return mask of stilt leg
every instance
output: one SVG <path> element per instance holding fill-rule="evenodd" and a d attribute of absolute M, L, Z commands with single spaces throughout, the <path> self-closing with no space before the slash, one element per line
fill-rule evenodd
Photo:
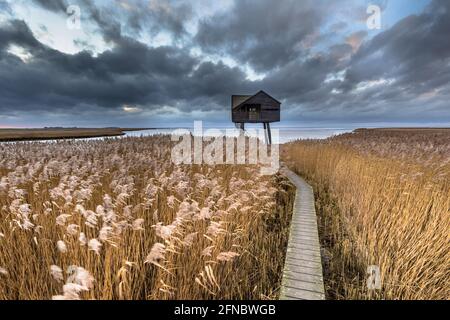
<path fill-rule="evenodd" d="M 245 127 L 244 129 L 244 123 L 236 123 L 236 126 L 239 130 L 239 136 L 244 136 L 245 132 L 244 134 Z"/>
<path fill-rule="evenodd" d="M 268 135 L 269 143 L 271 146 L 272 142 L 271 131 L 270 127 L 270 123 L 267 123 L 267 127 Z"/>
<path fill-rule="evenodd" d="M 268 139 L 267 128 L 267 124 L 265 123 L 263 123 L 264 131 L 265 144 L 268 144 Z"/>

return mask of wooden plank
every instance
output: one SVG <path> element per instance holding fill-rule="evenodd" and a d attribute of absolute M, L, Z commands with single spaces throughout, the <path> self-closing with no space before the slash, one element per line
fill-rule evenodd
<path fill-rule="evenodd" d="M 325 294 L 323 280 L 323 274 L 321 262 L 320 244 L 318 234 L 317 219 L 315 210 L 313 189 L 303 179 L 285 167 L 280 170 L 296 187 L 296 191 L 289 240 L 284 267 L 280 299 L 285 300 L 321 300 L 325 299 Z"/>
<path fill-rule="evenodd" d="M 325 298 L 324 294 L 323 293 L 319 293 L 312 291 L 304 290 L 287 286 L 284 289 L 285 294 L 279 299 L 282 300 L 324 300 Z"/>

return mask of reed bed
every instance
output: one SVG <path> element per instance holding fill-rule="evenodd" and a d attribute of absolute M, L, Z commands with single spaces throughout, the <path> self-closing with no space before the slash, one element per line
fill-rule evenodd
<path fill-rule="evenodd" d="M 357 130 L 356 132 L 322 140 L 297 141 L 283 146 L 282 157 L 295 171 L 307 178 L 314 188 L 319 220 L 327 296 L 333 299 L 449 299 L 450 277 L 450 233 L 450 130 Z M 372 265 L 380 267 L 381 290 L 369 289 L 367 285 L 367 268 Z"/>
<path fill-rule="evenodd" d="M 292 186 L 280 175 L 262 176 L 258 167 L 250 165 L 175 165 L 170 162 L 171 142 L 168 136 L 110 139 L 95 141 L 69 141 L 50 143 L 13 143 L 0 145 L 0 299 L 272 299 L 277 297 L 283 265 L 292 203 Z"/>

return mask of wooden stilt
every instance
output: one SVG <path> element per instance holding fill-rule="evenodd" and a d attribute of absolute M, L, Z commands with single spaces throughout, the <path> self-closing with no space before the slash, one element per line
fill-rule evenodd
<path fill-rule="evenodd" d="M 267 124 L 265 122 L 263 123 L 264 131 L 265 143 L 268 144 L 268 139 L 267 128 Z"/>
<path fill-rule="evenodd" d="M 271 131 L 270 127 L 270 123 L 267 123 L 266 126 L 267 126 L 268 136 L 269 143 L 271 146 L 272 142 Z"/>
<path fill-rule="evenodd" d="M 244 136 L 245 134 L 244 130 L 245 131 L 244 123 L 235 123 L 236 128 L 240 129 L 239 130 L 239 136 Z"/>

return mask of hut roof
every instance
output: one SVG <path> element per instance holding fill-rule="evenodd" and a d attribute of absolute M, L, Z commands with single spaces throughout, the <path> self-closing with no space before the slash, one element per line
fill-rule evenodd
<path fill-rule="evenodd" d="M 253 95 L 232 95 L 232 109 L 234 109 L 242 105 L 248 100 L 261 93 L 267 96 L 278 103 L 281 104 L 281 102 L 280 102 L 262 90 L 260 90 L 260 91 Z"/>
<path fill-rule="evenodd" d="M 232 107 L 233 109 L 253 96 L 251 95 L 232 95 Z"/>

